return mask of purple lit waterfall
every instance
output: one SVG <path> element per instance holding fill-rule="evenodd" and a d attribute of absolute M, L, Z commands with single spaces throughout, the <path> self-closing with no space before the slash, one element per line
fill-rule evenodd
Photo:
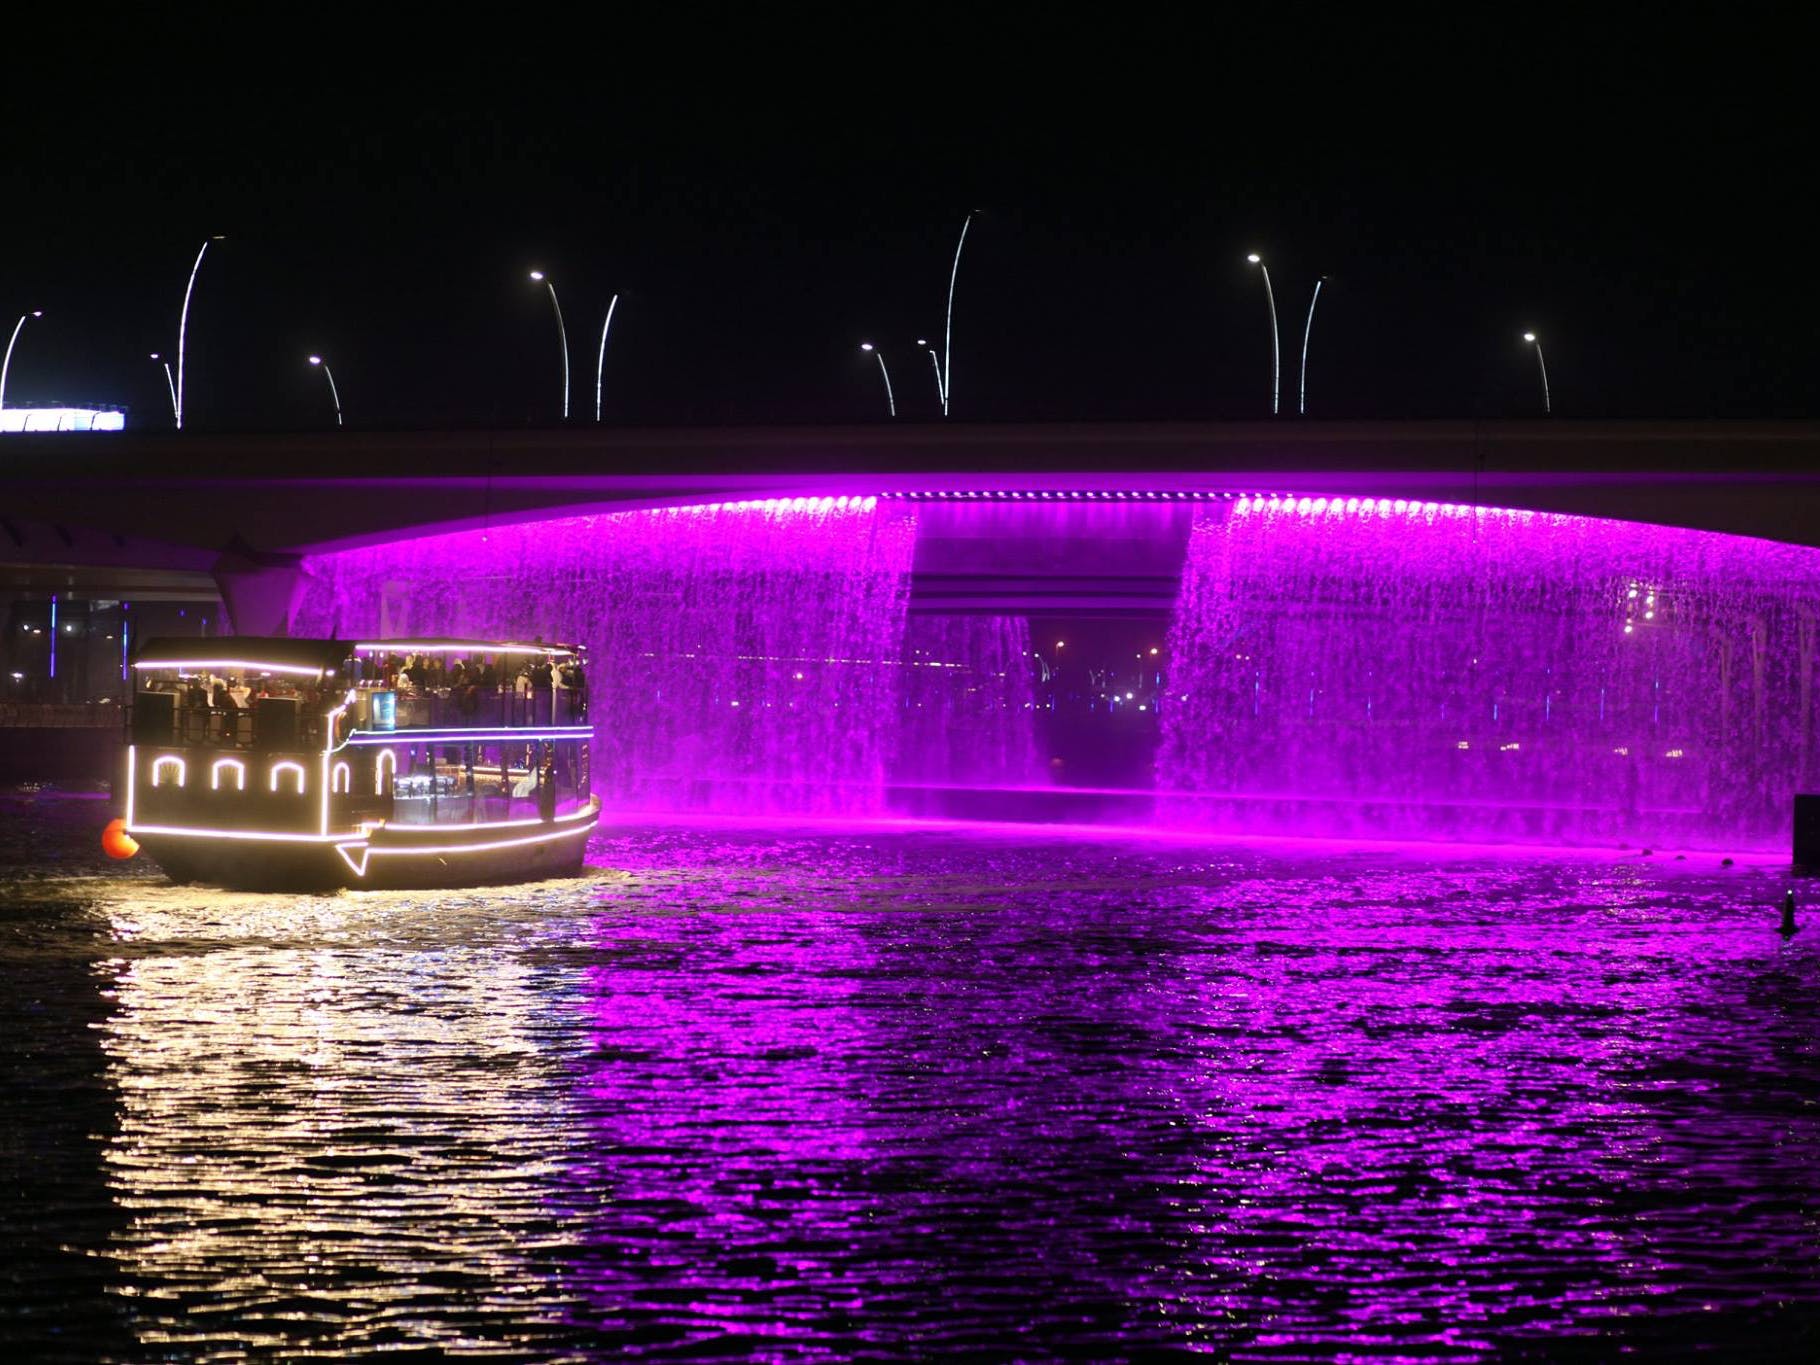
<path fill-rule="evenodd" d="M 1814 779 L 1813 689 L 1820 551 L 1718 534 L 1585 518 L 1385 500 L 1243 498 L 1195 518 L 1170 642 L 1173 659 L 1157 773 L 1167 819 L 1200 825 L 1300 833 L 1786 848 L 1792 792 Z"/>
<path fill-rule="evenodd" d="M 596 788 L 612 808 L 871 813 L 881 807 L 903 633 L 914 522 L 865 498 L 799 498 L 576 517 L 449 534 L 312 557 L 305 566 L 314 581 L 293 628 L 301 634 L 448 635 L 576 640 L 589 646 Z"/>
<path fill-rule="evenodd" d="M 891 767 L 893 781 L 907 785 L 1017 787 L 1033 782 L 1038 770 L 1034 739 L 1030 623 L 1023 617 L 978 615 L 913 615 L 905 634 L 905 675 L 900 694 L 901 713 L 896 733 L 896 755 Z"/>
<path fill-rule="evenodd" d="M 888 784 L 1002 783 L 1026 780 L 1031 765 L 1027 626 L 1018 618 L 909 618 L 907 605 L 916 522 L 909 511 L 867 498 L 821 497 L 648 510 L 507 525 L 311 556 L 305 563 L 308 587 L 292 631 L 323 636 L 532 638 L 579 641 L 589 647 L 595 786 L 610 809 L 833 814 L 882 814 Z"/>

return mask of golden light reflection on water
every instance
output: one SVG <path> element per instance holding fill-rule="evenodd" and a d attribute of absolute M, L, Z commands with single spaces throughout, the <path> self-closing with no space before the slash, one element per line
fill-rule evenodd
<path fill-rule="evenodd" d="M 106 1173 L 128 1218 L 109 1248 L 130 1288 L 135 1328 L 146 1347 L 256 1353 L 284 1349 L 355 1354 L 407 1342 L 457 1349 L 484 1341 L 531 1341 L 562 1320 L 562 1294 L 534 1265 L 536 1249 L 565 1236 L 545 1194 L 567 1160 L 564 1034 L 547 1026 L 554 985 L 502 940 L 498 897 L 370 895 L 330 899 L 264 898 L 173 889 L 139 894 L 112 917 L 126 955 L 103 1045 L 120 1108 L 118 1132 L 105 1152 Z M 461 1306 L 426 1304 L 425 1285 L 441 1285 Z M 216 1324 L 233 1321 L 232 1346 Z"/>

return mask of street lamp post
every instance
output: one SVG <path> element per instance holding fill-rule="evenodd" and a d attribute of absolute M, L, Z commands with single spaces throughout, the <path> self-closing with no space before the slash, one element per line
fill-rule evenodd
<path fill-rule="evenodd" d="M 28 318 L 37 319 L 43 316 L 42 310 L 32 310 L 20 316 L 11 335 L 3 360 L 0 360 L 0 411 L 4 411 L 4 403 L 6 380 L 12 354 L 21 331 Z"/>
<path fill-rule="evenodd" d="M 308 357 L 308 363 L 313 367 L 320 367 L 328 380 L 338 428 L 343 425 L 343 417 L 337 389 L 330 367 L 321 356 L 313 354 Z"/>
<path fill-rule="evenodd" d="M 889 415 L 895 418 L 895 403 L 887 365 L 881 351 L 877 350 L 871 342 L 864 342 L 859 346 L 862 351 L 873 355 L 878 362 L 884 382 L 887 398 Z"/>
<path fill-rule="evenodd" d="M 569 418 L 570 398 L 570 365 L 563 317 L 554 287 L 542 271 L 532 270 L 529 277 L 532 281 L 546 283 L 559 326 L 559 339 L 562 353 L 563 395 L 562 417 L 565 422 Z"/>
<path fill-rule="evenodd" d="M 602 378 L 604 370 L 604 353 L 609 329 L 618 298 L 616 293 L 610 301 L 603 326 L 597 360 L 596 393 L 596 418 L 597 424 L 601 421 L 602 411 Z"/>
<path fill-rule="evenodd" d="M 1275 416 L 1280 410 L 1280 349 L 1277 314 L 1274 303 L 1274 295 L 1267 266 L 1263 263 L 1259 254 L 1252 253 L 1247 256 L 1247 261 L 1260 267 L 1266 290 L 1271 322 L 1273 367 L 1272 378 L 1272 412 Z"/>
<path fill-rule="evenodd" d="M 931 360 L 939 399 L 945 416 L 947 412 L 947 402 L 944 378 L 940 357 L 925 339 L 917 339 L 917 346 L 925 349 Z"/>
<path fill-rule="evenodd" d="M 1306 416 L 1306 368 L 1312 321 L 1321 289 L 1327 277 L 1323 276 L 1318 278 L 1312 295 L 1306 321 L 1299 373 L 1299 398 L 1298 415 Z"/>
<path fill-rule="evenodd" d="M 1524 332 L 1523 340 L 1534 347 L 1540 371 L 1545 415 L 1551 415 L 1552 409 L 1546 367 L 1541 344 L 1535 332 Z"/>
<path fill-rule="evenodd" d="M 169 361 L 163 360 L 160 353 L 150 353 L 150 359 L 160 364 L 167 380 L 167 388 L 169 393 L 174 419 L 177 413 L 177 398 L 176 389 Z"/>
<path fill-rule="evenodd" d="M 204 241 L 194 262 L 186 288 L 180 319 L 174 413 L 176 429 L 181 430 L 183 424 L 184 388 L 184 364 L 186 352 L 187 315 L 195 282 L 204 256 L 211 242 L 223 240 L 223 236 L 215 235 Z"/>
<path fill-rule="evenodd" d="M 953 260 L 948 297 L 944 341 L 944 356 L 940 367 L 942 408 L 945 417 L 949 412 L 953 302 L 959 262 L 966 235 L 975 211 L 970 211 L 964 221 Z"/>

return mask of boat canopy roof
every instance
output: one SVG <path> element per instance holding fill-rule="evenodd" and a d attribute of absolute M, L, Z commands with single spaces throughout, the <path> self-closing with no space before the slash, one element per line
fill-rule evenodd
<path fill-rule="evenodd" d="M 359 654 L 382 653 L 432 653 L 579 656 L 584 653 L 584 646 L 538 641 L 520 642 L 434 637 L 367 640 L 353 644 L 352 650 Z"/>
<path fill-rule="evenodd" d="M 217 671 L 231 669 L 321 673 L 339 669 L 349 656 L 350 648 L 346 641 L 279 637 L 228 636 L 207 638 L 153 638 L 142 643 L 134 659 L 134 668 L 206 668 Z"/>

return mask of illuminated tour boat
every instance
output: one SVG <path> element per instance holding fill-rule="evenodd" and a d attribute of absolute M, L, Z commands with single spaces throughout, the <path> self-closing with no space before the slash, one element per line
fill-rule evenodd
<path fill-rule="evenodd" d="M 577 875 L 600 806 L 590 792 L 586 678 L 581 647 L 555 644 L 426 639 L 357 642 L 278 638 L 151 640 L 137 654 L 125 760 L 125 829 L 174 881 L 211 883 L 235 889 L 438 888 L 486 885 Z"/>

